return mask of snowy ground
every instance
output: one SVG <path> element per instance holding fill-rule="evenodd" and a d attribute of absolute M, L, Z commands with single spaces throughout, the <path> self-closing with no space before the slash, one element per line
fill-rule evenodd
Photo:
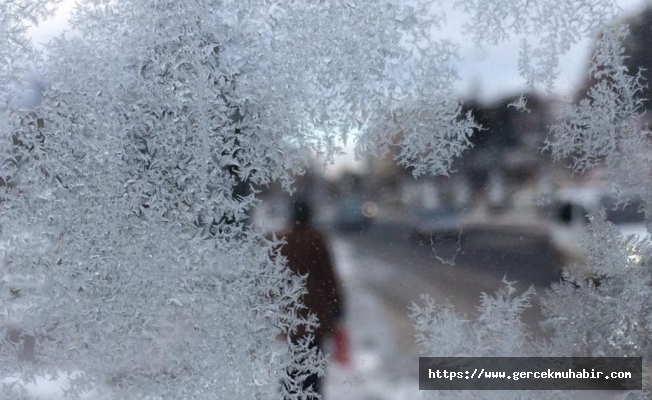
<path fill-rule="evenodd" d="M 415 399 L 422 398 L 418 387 L 418 356 L 409 332 L 402 323 L 408 310 L 401 315 L 385 305 L 384 300 L 364 285 L 364 279 L 360 273 L 365 262 L 381 262 L 377 260 L 362 259 L 357 257 L 350 244 L 340 240 L 334 240 L 332 247 L 336 263 L 341 273 L 347 299 L 347 328 L 349 332 L 352 357 L 352 364 L 348 369 L 332 363 L 327 372 L 324 399 L 390 400 Z"/>

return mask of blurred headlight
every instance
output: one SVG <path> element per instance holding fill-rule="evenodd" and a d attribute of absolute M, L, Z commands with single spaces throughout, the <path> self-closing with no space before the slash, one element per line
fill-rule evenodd
<path fill-rule="evenodd" d="M 369 218 L 375 217 L 376 216 L 378 212 L 378 208 L 376 204 L 376 203 L 370 201 L 368 202 L 367 202 L 363 205 L 362 210 L 363 215 Z"/>

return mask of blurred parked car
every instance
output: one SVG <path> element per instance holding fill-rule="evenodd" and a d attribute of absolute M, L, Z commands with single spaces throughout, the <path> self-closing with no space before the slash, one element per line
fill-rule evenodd
<path fill-rule="evenodd" d="M 550 232 L 550 238 L 553 245 L 561 256 L 566 266 L 576 265 L 587 274 L 586 255 L 579 244 L 590 215 L 598 213 L 601 209 L 605 210 L 607 220 L 614 224 L 620 231 L 624 239 L 634 235 L 638 241 L 649 237 L 649 233 L 645 225 L 644 214 L 640 212 L 641 200 L 631 199 L 625 204 L 619 204 L 615 196 L 602 188 L 570 188 L 560 191 L 552 205 L 552 222 Z M 641 255 L 633 248 L 630 260 L 638 264 L 642 263 Z"/>
<path fill-rule="evenodd" d="M 416 238 L 428 240 L 432 237 L 447 238 L 458 238 L 461 231 L 461 214 L 458 210 L 451 208 L 440 207 L 438 208 L 425 208 L 417 210 L 414 214 L 412 218 L 410 230 L 410 235 Z"/>
<path fill-rule="evenodd" d="M 370 227 L 372 222 L 376 216 L 378 211 L 378 207 L 374 202 L 368 201 L 355 197 L 347 197 L 339 202 L 337 206 L 335 223 L 337 228 L 342 231 L 366 230 Z"/>

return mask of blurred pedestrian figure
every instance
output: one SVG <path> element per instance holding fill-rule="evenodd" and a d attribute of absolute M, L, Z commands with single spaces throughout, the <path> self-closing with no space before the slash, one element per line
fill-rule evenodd
<path fill-rule="evenodd" d="M 301 327 L 291 337 L 295 342 L 311 334 L 315 336 L 310 346 L 316 347 L 321 352 L 325 341 L 340 331 L 339 326 L 343 316 L 343 307 L 342 292 L 339 279 L 332 263 L 331 255 L 324 237 L 312 224 L 312 211 L 309 202 L 304 199 L 298 199 L 293 204 L 293 212 L 289 232 L 283 234 L 286 244 L 282 247 L 281 252 L 287 259 L 287 264 L 291 271 L 302 276 L 307 275 L 306 286 L 307 292 L 302 298 L 305 308 L 300 311 L 300 316 L 305 318 L 309 314 L 313 314 L 317 317 L 319 325 L 311 332 L 306 332 L 305 327 Z M 303 389 L 313 388 L 314 392 L 321 394 L 321 378 L 314 374 L 306 377 L 303 383 Z"/>

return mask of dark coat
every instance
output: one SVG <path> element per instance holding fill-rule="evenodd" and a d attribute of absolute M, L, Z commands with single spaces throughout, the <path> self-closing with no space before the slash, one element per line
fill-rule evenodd
<path fill-rule="evenodd" d="M 311 228 L 297 226 L 291 231 L 280 235 L 287 243 L 281 248 L 281 254 L 287 258 L 287 264 L 289 269 L 296 274 L 307 275 L 306 285 L 307 293 L 301 298 L 306 308 L 299 311 L 299 316 L 306 318 L 310 312 L 316 315 L 320 325 L 313 332 L 318 341 L 334 331 L 340 318 L 343 314 L 343 303 L 341 286 L 336 272 L 332 263 L 331 255 L 324 237 L 320 232 Z M 306 330 L 302 328 L 292 336 L 294 340 L 305 336 Z"/>

